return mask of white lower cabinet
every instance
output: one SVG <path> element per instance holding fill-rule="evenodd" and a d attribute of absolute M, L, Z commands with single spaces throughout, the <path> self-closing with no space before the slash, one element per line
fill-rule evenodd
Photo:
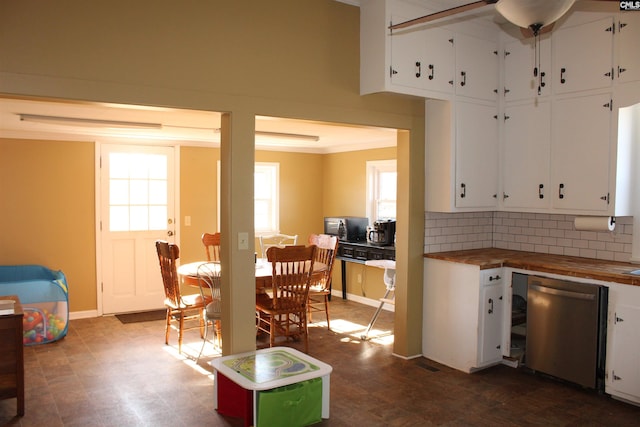
<path fill-rule="evenodd" d="M 501 269 L 480 270 L 479 266 L 433 259 L 425 259 L 423 315 L 423 356 L 437 362 L 465 372 L 470 372 L 502 362 L 503 335 L 504 291 Z"/>
<path fill-rule="evenodd" d="M 627 285 L 609 284 L 609 293 L 606 366 L 605 391 L 614 397 L 640 405 L 640 287 Z"/>

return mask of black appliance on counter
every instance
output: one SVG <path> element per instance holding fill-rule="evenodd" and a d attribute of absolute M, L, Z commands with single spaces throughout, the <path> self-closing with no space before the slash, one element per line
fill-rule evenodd
<path fill-rule="evenodd" d="M 379 246 L 394 246 L 395 242 L 396 222 L 397 221 L 388 219 L 386 220 L 379 220 L 374 222 L 373 225 L 367 228 L 367 242 L 372 245 Z"/>
<path fill-rule="evenodd" d="M 367 217 L 324 217 L 324 234 L 334 235 L 338 237 L 340 241 L 355 242 L 365 242 L 367 239 L 367 229 L 369 222 Z"/>

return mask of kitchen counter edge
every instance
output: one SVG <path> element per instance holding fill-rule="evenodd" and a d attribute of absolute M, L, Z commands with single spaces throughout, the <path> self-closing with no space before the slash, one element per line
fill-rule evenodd
<path fill-rule="evenodd" d="M 640 265 L 631 263 L 561 255 L 557 255 L 523 251 L 492 248 L 476 249 L 429 253 L 424 254 L 424 258 L 429 258 L 467 264 L 476 265 L 481 269 L 487 269 L 505 267 L 556 274 L 573 277 L 611 282 L 636 286 L 640 286 L 640 276 L 628 274 L 632 271 L 640 269 Z"/>

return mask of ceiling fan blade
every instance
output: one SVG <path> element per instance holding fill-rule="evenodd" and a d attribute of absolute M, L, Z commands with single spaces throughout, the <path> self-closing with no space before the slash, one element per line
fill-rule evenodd
<path fill-rule="evenodd" d="M 499 0 L 483 0 L 481 1 L 477 1 L 445 10 L 427 15 L 407 21 L 392 25 L 388 28 L 392 30 L 407 27 L 436 20 L 485 6 L 490 4 L 494 4 Z"/>
<path fill-rule="evenodd" d="M 520 27 L 521 33 L 525 38 L 531 38 L 535 36 L 533 30 L 530 28 L 526 28 Z M 542 28 L 538 31 L 538 35 L 541 35 L 549 32 L 552 30 L 555 23 L 552 23 Z M 608 1 L 610 0 L 605 0 Z"/>

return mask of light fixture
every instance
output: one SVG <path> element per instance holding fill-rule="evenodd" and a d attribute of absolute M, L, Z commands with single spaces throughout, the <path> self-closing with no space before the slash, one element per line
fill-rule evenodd
<path fill-rule="evenodd" d="M 215 134 L 220 132 L 220 128 L 207 128 L 166 125 L 159 123 L 112 120 L 56 116 L 28 114 L 18 113 L 20 120 L 30 122 L 59 125 L 83 127 L 111 128 L 134 129 L 160 130 L 179 129 L 189 131 L 204 131 L 211 132 Z M 316 142 L 320 140 L 320 136 L 294 133 L 263 131 L 255 131 L 255 136 L 282 140 L 283 139 L 309 141 Z"/>
<path fill-rule="evenodd" d="M 273 138 L 280 139 L 290 139 L 301 140 L 312 141 L 316 142 L 320 140 L 320 137 L 315 135 L 310 135 L 290 133 L 277 132 L 263 131 L 255 131 L 255 136 L 260 136 Z"/>
<path fill-rule="evenodd" d="M 18 114 L 21 121 L 25 121 L 48 124 L 75 126 L 115 128 L 140 129 L 162 129 L 162 124 L 158 123 L 137 122 L 114 120 L 109 120 L 86 118 L 81 118 L 54 116 L 26 114 Z"/>
<path fill-rule="evenodd" d="M 536 36 L 540 29 L 555 22 L 567 12 L 576 0 L 498 0 L 495 6 L 497 11 L 506 19 L 519 27 L 531 29 Z"/>

